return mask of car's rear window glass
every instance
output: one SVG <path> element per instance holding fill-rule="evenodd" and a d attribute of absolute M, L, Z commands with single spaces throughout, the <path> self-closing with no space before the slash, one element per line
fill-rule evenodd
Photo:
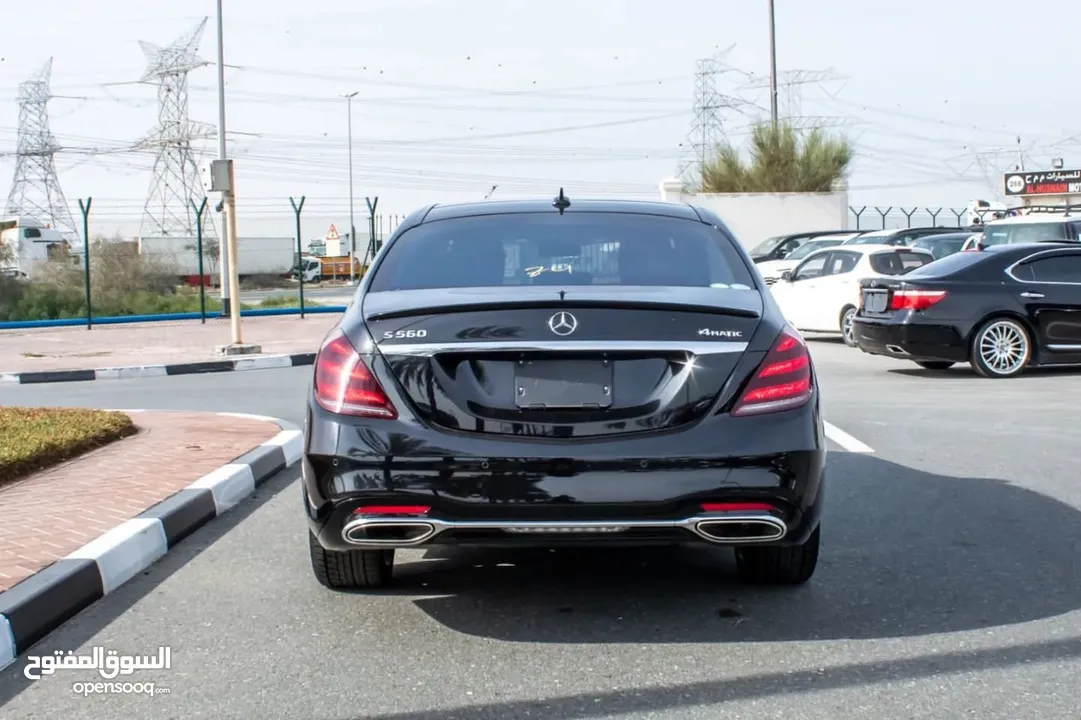
<path fill-rule="evenodd" d="M 874 272 L 884 275 L 901 275 L 932 262 L 934 257 L 929 254 L 908 252 L 887 252 L 872 254 L 870 258 L 870 264 Z"/>
<path fill-rule="evenodd" d="M 369 292 L 446 288 L 541 285 L 554 286 L 608 285 L 754 288 L 753 275 L 731 239 L 717 228 L 695 221 L 669 217 L 620 213 L 567 212 L 563 215 L 554 212 L 471 216 L 425 223 L 406 231 L 392 242 L 371 280 Z"/>
<path fill-rule="evenodd" d="M 936 260 L 933 262 L 911 271 L 909 276 L 928 277 L 941 277 L 970 267 L 987 259 L 987 254 L 978 252 L 959 252 Z"/>

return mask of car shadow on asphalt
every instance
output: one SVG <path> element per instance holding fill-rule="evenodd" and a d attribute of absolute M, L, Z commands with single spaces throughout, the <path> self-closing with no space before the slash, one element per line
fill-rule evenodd
<path fill-rule="evenodd" d="M 690 713 L 697 709 L 712 708 L 715 717 L 724 717 L 722 706 L 728 703 L 758 700 L 785 694 L 809 694 L 849 688 L 862 688 L 905 680 L 940 679 L 944 676 L 998 670 L 1037 663 L 1072 662 L 1081 656 L 1081 639 L 1070 638 L 999 648 L 960 651 L 881 661 L 871 661 L 798 671 L 777 670 L 749 676 L 603 692 L 588 692 L 536 700 L 514 700 L 452 708 L 440 707 L 437 714 L 430 710 L 381 713 L 377 715 L 354 716 L 351 720 L 431 720 L 434 716 L 444 720 L 501 720 L 527 717 L 531 720 L 587 720 L 648 713 Z"/>
<path fill-rule="evenodd" d="M 550 643 L 656 643 L 763 642 L 910 637 L 1015 624 L 1063 614 L 1081 608 L 1081 575 L 1072 572 L 1081 535 L 1081 513 L 1069 505 L 1001 480 L 949 477 L 911 469 L 874 456 L 834 452 L 830 455 L 822 552 L 817 573 L 807 585 L 795 588 L 757 588 L 738 584 L 731 550 L 695 546 L 641 550 L 586 550 L 540 551 L 469 549 L 429 550 L 419 562 L 400 563 L 395 569 L 396 593 L 415 596 L 416 606 L 446 627 L 465 634 L 515 642 Z"/>

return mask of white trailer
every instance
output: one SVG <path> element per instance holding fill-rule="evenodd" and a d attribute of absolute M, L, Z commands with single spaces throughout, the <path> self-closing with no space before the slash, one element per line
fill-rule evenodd
<path fill-rule="evenodd" d="M 296 239 L 285 237 L 250 237 L 237 239 L 237 268 L 239 277 L 243 280 L 253 276 L 288 276 L 296 264 Z M 155 272 L 179 278 L 197 278 L 199 273 L 197 243 L 194 237 L 159 237 L 138 237 L 138 252 L 145 257 Z M 219 241 L 204 241 L 203 254 L 203 274 L 210 277 L 211 283 L 217 283 L 221 268 L 218 255 Z"/>

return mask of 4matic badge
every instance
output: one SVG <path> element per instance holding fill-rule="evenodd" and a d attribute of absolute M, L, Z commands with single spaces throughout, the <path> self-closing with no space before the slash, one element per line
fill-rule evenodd
<path fill-rule="evenodd" d="M 742 338 L 742 331 L 734 330 L 715 330 L 707 328 L 703 328 L 698 331 L 699 336 L 734 338 Z"/>

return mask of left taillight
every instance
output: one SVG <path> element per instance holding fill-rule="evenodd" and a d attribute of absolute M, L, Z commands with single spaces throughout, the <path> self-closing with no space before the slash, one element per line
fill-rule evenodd
<path fill-rule="evenodd" d="M 927 309 L 939 302 L 946 297 L 947 292 L 943 290 L 920 290 L 905 289 L 893 291 L 890 307 L 891 311 L 910 310 L 918 311 Z"/>
<path fill-rule="evenodd" d="M 397 413 L 390 400 L 364 360 L 347 337 L 338 331 L 323 344 L 316 357 L 313 387 L 314 396 L 318 405 L 329 412 L 353 416 L 390 419 L 397 418 Z"/>

